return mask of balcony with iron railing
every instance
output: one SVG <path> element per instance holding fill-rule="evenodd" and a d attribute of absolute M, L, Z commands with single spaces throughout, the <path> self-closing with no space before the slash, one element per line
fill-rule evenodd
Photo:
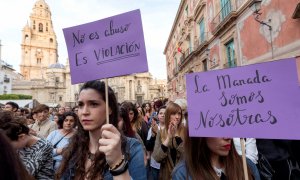
<path fill-rule="evenodd" d="M 237 60 L 235 59 L 228 61 L 227 62 L 223 64 L 223 68 L 232 68 L 237 66 Z"/>
<path fill-rule="evenodd" d="M 187 48 L 184 52 L 185 58 L 185 59 L 191 54 L 193 50 L 192 51 L 192 47 Z"/>
<path fill-rule="evenodd" d="M 194 52 L 194 51 L 192 47 L 187 48 L 184 52 L 183 51 L 181 58 L 180 56 L 179 68 L 180 70 L 189 62 L 189 58 L 190 60 L 192 56 Z"/>
<path fill-rule="evenodd" d="M 241 3 L 237 3 L 237 1 L 235 0 L 227 0 L 227 1 L 221 8 L 221 9 L 214 18 L 211 23 L 212 30 L 212 34 L 215 35 L 217 35 L 221 31 L 223 30 L 237 18 L 237 11 L 241 5 Z"/>
<path fill-rule="evenodd" d="M 173 76 L 176 76 L 178 73 L 179 72 L 178 67 L 177 67 L 173 69 Z"/>
<path fill-rule="evenodd" d="M 195 51 L 201 51 L 208 43 L 208 33 L 206 32 L 204 32 L 200 34 L 200 37 L 196 37 L 195 41 L 194 42 Z"/>

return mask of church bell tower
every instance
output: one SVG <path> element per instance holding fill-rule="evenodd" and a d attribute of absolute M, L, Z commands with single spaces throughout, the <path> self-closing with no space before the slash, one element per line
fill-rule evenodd
<path fill-rule="evenodd" d="M 26 80 L 35 79 L 42 79 L 46 78 L 46 70 L 49 65 L 57 63 L 58 61 L 57 42 L 56 35 L 53 28 L 51 16 L 51 12 L 47 3 L 43 0 L 38 0 L 34 5 L 32 12 L 30 16 L 30 23 L 27 23 L 23 29 L 22 32 L 21 55 L 22 53 L 20 68 L 21 73 Z"/>

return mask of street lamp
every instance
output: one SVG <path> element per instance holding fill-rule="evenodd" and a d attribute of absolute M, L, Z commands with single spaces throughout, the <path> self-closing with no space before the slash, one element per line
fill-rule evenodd
<path fill-rule="evenodd" d="M 271 19 L 268 20 L 268 22 L 264 22 L 264 21 L 259 19 L 259 17 L 262 13 L 260 12 L 261 8 L 261 6 L 262 0 L 253 0 L 249 5 L 250 8 L 253 12 L 253 16 L 255 16 L 255 20 L 261 24 L 262 25 L 267 26 L 270 33 L 270 44 L 271 46 L 272 60 L 274 56 L 273 53 L 272 32 L 272 26 L 270 25 L 271 21 Z"/>
<path fill-rule="evenodd" d="M 261 2 L 263 1 L 259 0 L 254 0 L 249 4 L 251 5 L 249 5 L 251 10 L 255 13 L 259 13 L 259 12 L 261 9 Z"/>

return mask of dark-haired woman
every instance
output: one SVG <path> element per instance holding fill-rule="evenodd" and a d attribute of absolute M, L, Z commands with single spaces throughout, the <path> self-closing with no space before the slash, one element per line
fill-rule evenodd
<path fill-rule="evenodd" d="M 118 124 L 118 106 L 116 98 L 111 88 L 108 88 L 109 120 L 110 124 L 106 124 L 106 112 L 105 83 L 98 81 L 91 81 L 84 84 L 81 89 L 79 94 L 78 103 L 79 107 L 78 111 L 80 123 L 79 122 L 78 128 L 69 145 L 63 152 L 63 159 L 57 173 L 56 178 L 61 179 L 128 179 L 146 179 L 146 172 L 143 161 L 143 153 L 141 144 L 135 139 L 131 138 L 127 138 L 120 133 L 117 128 Z"/>
<path fill-rule="evenodd" d="M 122 105 L 122 107 L 126 109 L 128 111 L 128 115 L 130 122 L 132 128 L 134 132 L 138 134 L 142 140 L 143 143 L 145 146 L 147 137 L 148 129 L 146 122 L 143 119 L 139 114 L 136 108 L 133 103 L 129 102 L 123 102 Z"/>
<path fill-rule="evenodd" d="M 52 151 L 53 149 L 51 143 L 45 140 L 46 139 L 39 138 L 30 134 L 29 133 L 29 129 L 26 125 L 26 119 L 19 119 L 18 117 L 14 117 L 14 118 L 5 122 L 0 125 L 0 128 L 4 130 L 5 133 L 10 140 L 10 142 L 14 149 L 18 151 L 21 160 L 25 166 L 28 172 L 36 179 L 41 179 L 45 180 L 54 178 L 53 164 Z"/>
<path fill-rule="evenodd" d="M 166 108 L 165 113 L 165 128 L 157 132 L 154 149 L 152 156 L 154 160 L 160 163 L 159 179 L 170 179 L 172 171 L 181 158 L 183 153 L 183 142 L 185 135 L 185 128 L 182 124 L 182 111 L 179 105 L 174 103 L 169 103 Z"/>
<path fill-rule="evenodd" d="M 180 162 L 174 169 L 172 174 L 173 180 L 191 179 L 204 180 L 242 180 L 246 178 L 244 178 L 243 167 L 241 158 L 236 151 L 233 143 L 231 138 L 213 138 L 187 137 L 184 144 L 185 152 L 185 161 Z M 253 179 L 250 169 L 248 167 L 248 176 L 249 180 Z"/>
<path fill-rule="evenodd" d="M 60 129 L 52 131 L 49 135 L 48 134 L 47 140 L 52 143 L 54 149 L 53 150 L 53 157 L 54 161 L 53 164 L 55 172 L 58 168 L 62 159 L 62 155 L 63 150 L 69 143 L 70 139 L 74 134 L 76 130 L 74 129 L 78 121 L 78 117 L 74 112 L 68 111 L 70 112 L 65 112 L 59 119 L 57 123 L 60 128 Z"/>
<path fill-rule="evenodd" d="M 1 161 L 0 166 L 0 178 L 6 180 L 6 179 L 21 180 L 33 180 L 33 177 L 30 176 L 20 160 L 16 152 L 11 145 L 8 139 L 1 129 L 0 134 L 0 157 Z"/>

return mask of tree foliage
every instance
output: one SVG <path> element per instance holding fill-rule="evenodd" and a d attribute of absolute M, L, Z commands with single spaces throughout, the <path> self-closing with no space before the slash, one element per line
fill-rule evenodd
<path fill-rule="evenodd" d="M 5 95 L 0 95 L 0 100 L 15 100 L 28 99 L 32 99 L 32 96 L 28 95 L 20 94 L 3 94 Z"/>

